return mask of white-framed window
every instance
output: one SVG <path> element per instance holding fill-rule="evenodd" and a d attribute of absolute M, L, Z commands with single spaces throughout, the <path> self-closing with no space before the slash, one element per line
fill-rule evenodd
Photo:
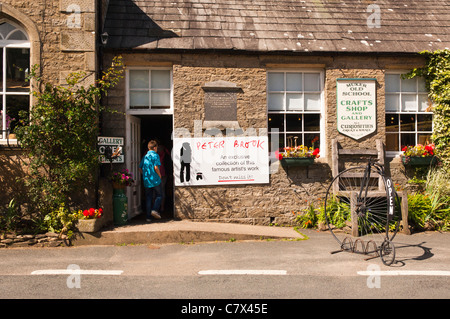
<path fill-rule="evenodd" d="M 287 146 L 304 145 L 310 147 L 319 148 L 321 141 L 321 133 L 323 129 L 322 119 L 323 99 L 323 72 L 316 70 L 296 70 L 280 71 L 272 70 L 267 72 L 267 98 L 268 120 L 269 138 L 272 146 L 272 139 L 276 137 L 273 129 L 278 129 L 279 149 Z"/>
<path fill-rule="evenodd" d="M 127 71 L 127 111 L 130 113 L 152 113 L 159 114 L 172 113 L 173 107 L 173 93 L 172 68 L 129 68 Z"/>
<path fill-rule="evenodd" d="M 429 101 L 424 79 L 419 77 L 411 79 L 404 79 L 400 76 L 405 73 L 395 72 L 397 73 L 389 72 L 385 74 L 385 101 L 386 139 L 386 149 L 387 155 L 394 156 L 400 154 L 403 147 L 413 145 L 421 144 L 425 145 L 431 142 L 431 138 L 433 127 L 433 114 L 431 108 L 431 102 Z"/>
<path fill-rule="evenodd" d="M 26 78 L 28 74 L 30 65 L 30 42 L 25 31 L 13 23 L 4 20 L 0 20 L 0 114 L 0 141 L 8 139 L 14 140 L 13 134 L 15 129 L 19 124 L 19 113 L 22 111 L 29 111 L 30 103 L 30 86 Z"/>

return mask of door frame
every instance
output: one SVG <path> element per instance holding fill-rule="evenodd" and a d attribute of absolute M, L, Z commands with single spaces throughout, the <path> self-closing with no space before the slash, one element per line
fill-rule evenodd
<path fill-rule="evenodd" d="M 139 117 L 128 114 L 126 116 L 126 149 L 125 153 L 126 167 L 132 174 L 135 182 L 131 187 L 127 187 L 128 207 L 128 220 L 138 215 L 142 212 L 141 188 L 142 180 L 139 170 L 139 166 L 141 158 L 141 120 Z"/>

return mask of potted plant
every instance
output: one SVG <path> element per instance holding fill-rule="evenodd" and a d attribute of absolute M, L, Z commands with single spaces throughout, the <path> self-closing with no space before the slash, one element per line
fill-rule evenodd
<path fill-rule="evenodd" d="M 113 188 L 116 189 L 123 189 L 128 186 L 131 186 L 134 182 L 134 180 L 131 171 L 130 173 L 128 169 L 124 169 L 118 172 L 113 172 L 111 176 L 111 180 L 113 184 Z"/>
<path fill-rule="evenodd" d="M 102 208 L 94 209 L 96 208 L 91 208 L 87 210 L 78 210 L 78 225 L 77 227 L 80 232 L 88 232 L 86 233 L 97 232 L 103 225 L 103 212 Z"/>
<path fill-rule="evenodd" d="M 427 166 L 435 164 L 438 161 L 434 153 L 435 148 L 435 144 L 421 145 L 423 144 L 418 144 L 414 146 L 407 146 L 403 147 L 402 152 L 403 152 L 401 156 L 402 162 L 405 166 Z"/>

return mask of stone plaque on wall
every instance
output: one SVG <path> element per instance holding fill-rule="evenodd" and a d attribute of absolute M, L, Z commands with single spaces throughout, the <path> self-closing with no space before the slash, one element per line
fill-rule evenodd
<path fill-rule="evenodd" d="M 226 127 L 233 127 L 237 126 L 237 93 L 242 90 L 234 83 L 220 80 L 218 81 L 207 83 L 202 87 L 205 92 L 204 100 L 205 120 L 207 126 Z"/>
<path fill-rule="evenodd" d="M 204 102 L 205 112 L 205 120 L 210 121 L 237 121 L 237 94 L 234 92 L 205 92 L 205 98 Z"/>

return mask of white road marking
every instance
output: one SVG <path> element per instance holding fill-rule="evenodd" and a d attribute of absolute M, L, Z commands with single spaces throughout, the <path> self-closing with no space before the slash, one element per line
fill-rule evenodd
<path fill-rule="evenodd" d="M 204 270 L 197 273 L 200 275 L 286 275 L 288 271 L 284 270 Z"/>
<path fill-rule="evenodd" d="M 358 271 L 357 273 L 358 275 L 369 276 L 450 276 L 450 271 L 418 271 L 410 270 L 412 271 L 406 270 L 391 270 L 389 271 Z"/>
<path fill-rule="evenodd" d="M 71 269 L 48 269 L 46 270 L 37 270 L 32 272 L 31 275 L 121 275 L 123 272 L 123 270 L 93 270 Z"/>

